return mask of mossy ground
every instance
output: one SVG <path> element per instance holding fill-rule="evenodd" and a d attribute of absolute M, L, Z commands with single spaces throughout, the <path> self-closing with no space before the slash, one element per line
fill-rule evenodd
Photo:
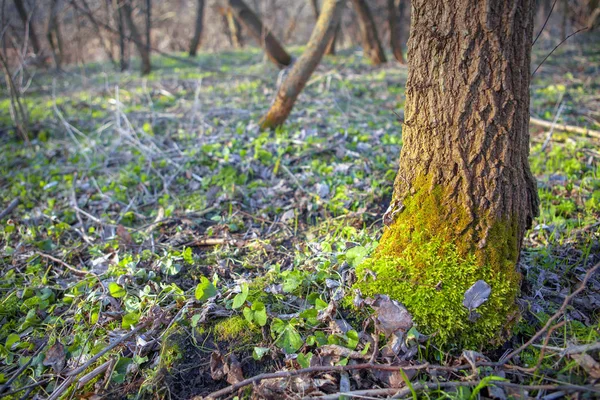
<path fill-rule="evenodd" d="M 438 185 L 434 187 L 428 177 L 420 177 L 414 184 L 415 193 L 404 200 L 404 209 L 384 232 L 379 245 L 374 254 L 357 267 L 357 282 L 354 287 L 360 290 L 363 296 L 373 297 L 378 294 L 386 294 L 402 302 L 413 316 L 419 330 L 423 333 L 433 336 L 433 342 L 444 347 L 460 347 L 480 348 L 485 345 L 497 345 L 507 339 L 508 332 L 517 319 L 516 296 L 519 290 L 520 276 L 516 269 L 517 243 L 512 223 L 501 221 L 493 223 L 492 233 L 484 249 L 477 249 L 470 239 L 471 232 L 466 227 L 469 221 L 464 205 L 448 203 L 448 190 Z M 475 320 L 470 319 L 471 312 L 463 304 L 464 293 L 478 280 L 483 280 L 491 286 L 491 294 L 488 300 L 475 311 L 481 315 Z"/>

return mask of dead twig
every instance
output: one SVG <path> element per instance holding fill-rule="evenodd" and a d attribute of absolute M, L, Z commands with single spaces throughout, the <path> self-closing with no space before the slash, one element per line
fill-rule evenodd
<path fill-rule="evenodd" d="M 544 327 L 534 334 L 528 341 L 518 348 L 500 359 L 498 365 L 504 365 L 515 356 L 519 354 L 533 343 L 550 328 L 553 323 L 561 316 L 562 316 L 568 306 L 573 299 L 586 288 L 588 282 L 592 276 L 600 267 L 600 263 L 598 263 L 589 269 L 579 287 L 573 292 L 565 298 L 561 306 L 557 312 L 549 318 Z"/>
<path fill-rule="evenodd" d="M 149 320 L 140 324 L 134 329 L 117 339 L 111 343 L 106 347 L 92 357 L 84 364 L 64 374 L 69 377 L 74 377 L 78 375 L 84 371 L 101 357 L 105 354 L 119 345 L 126 340 L 138 333 L 142 329 L 146 327 L 151 321 Z"/>
<path fill-rule="evenodd" d="M 12 383 L 12 382 L 26 370 L 37 355 L 39 355 L 44 348 L 45 348 L 46 342 L 44 342 L 35 352 L 29 359 L 29 360 L 22 365 L 7 381 L 5 384 L 0 387 L 0 394 L 4 392 Z"/>
<path fill-rule="evenodd" d="M 20 199 L 18 198 L 14 198 L 4 210 L 0 212 L 0 220 L 1 220 L 7 216 L 17 207 L 20 202 Z"/>
<path fill-rule="evenodd" d="M 429 368 L 431 364 L 427 363 L 416 365 L 388 365 L 380 364 L 365 363 L 353 365 L 319 366 L 315 366 L 307 368 L 290 371 L 283 371 L 272 373 L 263 373 L 234 384 L 210 394 L 206 397 L 216 399 L 230 394 L 242 388 L 259 382 L 266 379 L 287 378 L 298 375 L 322 372 L 338 372 L 354 370 L 371 369 L 387 371 L 410 370 L 421 370 Z"/>
<path fill-rule="evenodd" d="M 55 257 L 45 253 L 39 251 L 35 253 L 44 258 L 46 258 L 59 264 L 66 268 L 72 272 L 78 275 L 82 275 L 84 276 L 88 275 L 92 275 L 99 279 L 94 273 L 90 271 L 86 271 L 78 269 Z"/>

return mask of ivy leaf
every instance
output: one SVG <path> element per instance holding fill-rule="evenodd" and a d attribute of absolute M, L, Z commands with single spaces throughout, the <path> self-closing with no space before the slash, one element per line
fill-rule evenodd
<path fill-rule="evenodd" d="M 254 320 L 258 325 L 262 327 L 266 325 L 267 321 L 267 315 L 265 305 L 261 302 L 256 302 L 252 304 L 252 309 L 254 313 Z"/>
<path fill-rule="evenodd" d="M 200 283 L 197 286 L 195 292 L 195 298 L 199 301 L 205 301 L 210 298 L 215 296 L 217 293 L 215 286 L 205 277 L 201 277 Z"/>
<path fill-rule="evenodd" d="M 315 302 L 315 308 L 319 311 L 326 309 L 328 307 L 328 303 L 319 298 L 317 298 Z"/>
<path fill-rule="evenodd" d="M 232 307 L 233 309 L 237 309 L 241 307 L 246 301 L 249 292 L 249 288 L 247 284 L 243 284 L 241 290 L 241 292 L 237 294 L 234 298 Z"/>
<path fill-rule="evenodd" d="M 351 330 L 346 333 L 347 339 L 347 343 L 346 347 L 347 347 L 353 350 L 355 349 L 359 342 L 359 338 L 358 334 L 356 330 Z"/>
<path fill-rule="evenodd" d="M 491 292 L 491 287 L 483 280 L 478 280 L 465 292 L 463 302 L 463 306 L 470 310 L 470 311 L 475 309 L 482 305 L 488 299 Z"/>
<path fill-rule="evenodd" d="M 304 343 L 300 335 L 291 323 L 286 323 L 278 338 L 277 343 L 286 353 L 291 354 L 296 352 Z"/>
<path fill-rule="evenodd" d="M 132 312 L 127 314 L 122 317 L 122 328 L 124 329 L 128 329 L 139 321 L 140 315 L 141 314 Z"/>
<path fill-rule="evenodd" d="M 346 260 L 351 267 L 355 267 L 359 265 L 366 257 L 368 253 L 367 249 L 361 246 L 356 246 L 346 251 Z"/>
<path fill-rule="evenodd" d="M 300 353 L 298 354 L 297 359 L 298 362 L 302 368 L 306 368 L 310 367 L 310 363 L 313 355 L 312 352 L 310 352 L 306 354 L 307 355 Z"/>
<path fill-rule="evenodd" d="M 252 357 L 257 361 L 262 359 L 264 355 L 268 353 L 269 352 L 269 348 L 263 347 L 254 347 Z"/>
<path fill-rule="evenodd" d="M 13 334 L 8 335 L 7 340 L 6 338 L 5 345 L 6 349 L 11 350 L 12 346 L 16 343 L 20 342 L 20 336 L 17 334 L 11 333 Z"/>
<path fill-rule="evenodd" d="M 243 310 L 243 314 L 245 318 L 248 322 L 253 323 L 254 319 L 254 312 L 252 311 L 250 307 L 245 307 Z"/>
<path fill-rule="evenodd" d="M 119 298 L 124 297 L 127 293 L 125 289 L 116 283 L 115 282 L 111 282 L 108 286 L 109 291 L 111 296 L 115 298 Z"/>

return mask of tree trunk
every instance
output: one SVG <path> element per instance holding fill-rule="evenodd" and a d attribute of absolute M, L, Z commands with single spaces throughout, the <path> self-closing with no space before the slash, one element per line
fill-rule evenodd
<path fill-rule="evenodd" d="M 365 0 L 352 0 L 356 12 L 358 16 L 360 30 L 362 39 L 363 49 L 366 55 L 371 61 L 372 65 L 378 65 L 386 62 L 387 60 L 380 41 L 378 37 L 376 26 L 370 11 Z"/>
<path fill-rule="evenodd" d="M 318 20 L 320 12 L 319 13 L 318 0 L 309 0 L 313 14 L 315 18 L 315 20 Z"/>
<path fill-rule="evenodd" d="M 329 42 L 325 51 L 325 55 L 335 55 L 336 51 L 336 41 L 340 33 L 341 25 L 338 21 L 334 34 L 329 41 Z"/>
<path fill-rule="evenodd" d="M 404 59 L 402 46 L 401 39 L 401 31 L 400 27 L 401 22 L 399 16 L 399 9 L 401 0 L 387 0 L 388 8 L 388 19 L 390 34 L 390 45 L 395 58 L 399 63 L 403 64 L 405 63 Z"/>
<path fill-rule="evenodd" d="M 63 51 L 62 41 L 59 22 L 57 17 L 58 11 L 58 0 L 52 0 L 50 7 L 49 18 L 47 30 L 47 39 L 50 45 L 55 67 L 57 71 L 61 70 L 62 59 Z"/>
<path fill-rule="evenodd" d="M 122 72 L 128 69 L 128 59 L 126 49 L 127 42 L 126 40 L 124 15 L 122 7 L 115 0 L 114 2 L 117 13 L 116 17 L 117 21 L 119 36 L 119 55 L 120 71 Z"/>
<path fill-rule="evenodd" d="M 197 0 L 197 8 L 196 21 L 195 26 L 194 35 L 190 44 L 189 55 L 191 57 L 195 57 L 197 53 L 198 46 L 199 46 L 203 28 L 204 4 L 204 0 Z"/>
<path fill-rule="evenodd" d="M 241 0 L 228 0 L 228 3 L 235 17 L 244 27 L 257 41 L 261 47 L 263 47 L 269 59 L 280 68 L 284 68 L 291 64 L 291 56 L 288 54 L 270 31 L 264 27 L 262 23 L 255 13 Z"/>
<path fill-rule="evenodd" d="M 19 15 L 25 28 L 29 33 L 29 38 L 34 52 L 36 56 L 41 55 L 41 49 L 36 32 L 33 25 L 30 20 L 30 16 L 27 11 L 24 4 L 23 0 L 14 0 L 14 3 L 17 9 Z"/>
<path fill-rule="evenodd" d="M 324 0 L 323 7 L 321 13 L 304 52 L 296 62 L 279 88 L 275 100 L 267 114 L 261 119 L 260 124 L 261 129 L 273 128 L 283 124 L 290 113 L 297 98 L 320 61 L 332 36 L 334 35 L 335 31 L 343 4 L 343 0 Z"/>
<path fill-rule="evenodd" d="M 227 8 L 226 19 L 229 33 L 230 41 L 234 48 L 238 49 L 243 48 L 244 43 L 243 38 L 241 32 L 241 27 L 238 21 L 234 16 L 233 12 L 231 8 Z"/>
<path fill-rule="evenodd" d="M 152 1 L 150 0 L 146 0 L 146 10 L 145 15 L 146 19 L 145 23 L 146 33 L 146 50 L 148 54 L 149 56 L 151 52 L 151 31 L 152 27 L 151 27 L 152 5 Z"/>
<path fill-rule="evenodd" d="M 147 46 L 143 42 L 136 26 L 133 19 L 133 14 L 131 5 L 128 0 L 121 5 L 124 19 L 129 29 L 130 36 L 136 47 L 140 55 L 141 61 L 141 75 L 148 75 L 151 71 L 150 53 L 147 50 Z"/>
<path fill-rule="evenodd" d="M 387 226 L 373 257 L 357 269 L 358 287 L 366 297 L 385 292 L 405 305 L 424 334 L 436 333 L 434 341 L 475 346 L 502 343 L 519 316 L 515 301 L 519 288 L 520 276 L 515 267 L 518 260 L 524 235 L 538 212 L 538 199 L 535 179 L 529 169 L 529 89 L 534 0 L 517 0 L 513 2 L 482 2 L 478 0 L 413 0 L 410 37 L 408 47 L 409 74 L 406 85 L 406 102 L 399 170 L 395 181 L 392 202 L 384 218 Z M 468 308 L 462 304 L 466 291 L 479 279 L 491 285 L 491 293 L 482 306 Z M 374 271 L 377 279 L 366 281 L 369 273 Z"/>

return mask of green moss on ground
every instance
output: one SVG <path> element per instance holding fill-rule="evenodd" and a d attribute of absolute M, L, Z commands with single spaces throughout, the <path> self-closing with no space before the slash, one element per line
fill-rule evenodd
<path fill-rule="evenodd" d="M 433 342 L 444 347 L 454 346 L 476 348 L 499 344 L 506 339 L 508 331 L 519 317 L 515 301 L 519 288 L 520 276 L 515 267 L 518 256 L 518 243 L 516 221 L 496 222 L 492 224 L 485 248 L 478 249 L 473 239 L 472 220 L 464 206 L 448 204 L 449 194 L 440 186 L 432 187 L 430 178 L 421 178 L 415 184 L 416 193 L 404 200 L 404 210 L 386 230 L 374 255 L 357 267 L 357 282 L 355 286 L 366 297 L 385 294 L 403 303 L 412 315 L 417 327 L 422 333 L 434 335 Z M 488 300 L 475 310 L 481 316 L 474 321 L 470 317 L 470 311 L 462 305 L 465 293 L 477 280 L 483 280 L 491 286 L 491 294 Z M 369 270 L 376 274 L 375 280 Z"/>

